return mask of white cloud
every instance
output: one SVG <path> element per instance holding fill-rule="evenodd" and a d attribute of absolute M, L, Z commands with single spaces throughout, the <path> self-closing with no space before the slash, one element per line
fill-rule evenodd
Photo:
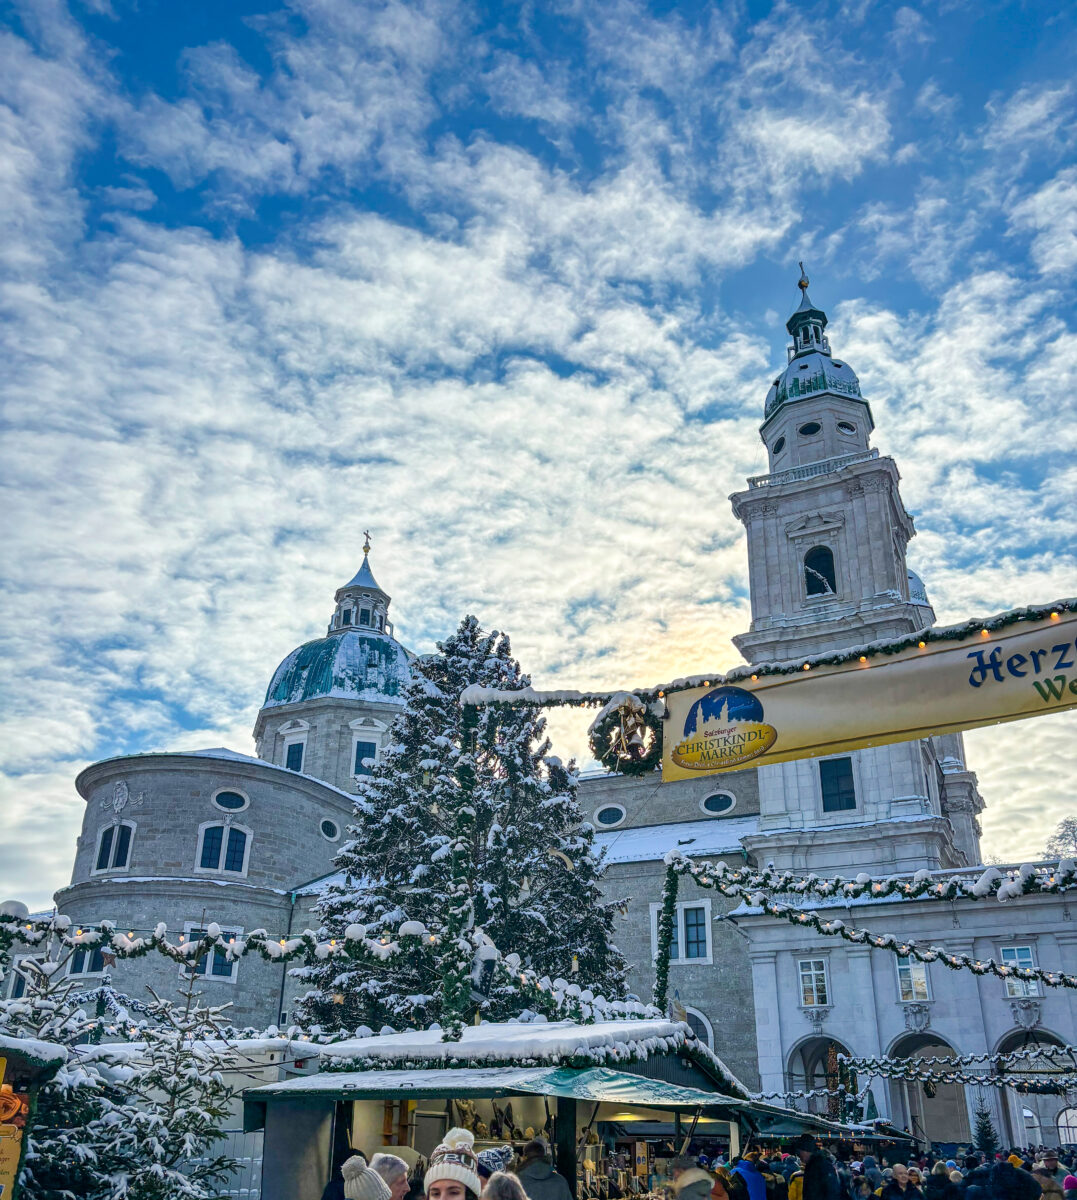
<path fill-rule="evenodd" d="M 1036 191 L 1013 205 L 1010 212 L 1010 226 L 1013 231 L 1032 231 L 1031 254 L 1041 274 L 1051 277 L 1072 277 L 1077 265 L 1077 168 L 1071 167 L 1061 172 Z"/>

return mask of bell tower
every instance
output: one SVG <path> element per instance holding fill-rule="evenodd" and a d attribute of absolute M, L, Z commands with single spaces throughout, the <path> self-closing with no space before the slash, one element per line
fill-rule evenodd
<path fill-rule="evenodd" d="M 760 434 L 768 452 L 770 473 L 748 479 L 748 488 L 731 496 L 733 510 L 747 530 L 752 621 L 750 630 L 732 639 L 749 663 L 786 660 L 907 634 L 932 624 L 935 617 L 914 575 L 911 585 L 905 550 L 915 530 L 900 498 L 897 465 L 870 445 L 873 417 L 853 369 L 833 355 L 826 332 L 827 314 L 812 303 L 801 263 L 801 302 L 786 324 L 791 337 L 787 365 L 769 389 Z"/>

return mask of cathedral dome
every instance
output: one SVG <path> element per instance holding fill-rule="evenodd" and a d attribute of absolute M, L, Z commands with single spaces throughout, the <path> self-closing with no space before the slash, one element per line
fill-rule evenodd
<path fill-rule="evenodd" d="M 405 691 L 410 679 L 409 665 L 412 655 L 388 633 L 350 628 L 306 643 L 290 653 L 275 670 L 267 691 L 263 708 L 300 703 L 322 697 L 343 698 L 362 701 L 403 704 Z"/>
<path fill-rule="evenodd" d="M 827 392 L 862 399 L 857 376 L 846 363 L 834 360 L 831 355 L 819 350 L 810 350 L 796 355 L 789 363 L 785 370 L 773 383 L 768 394 L 765 409 L 765 417 L 769 418 L 783 404 L 808 396 L 812 396 Z"/>

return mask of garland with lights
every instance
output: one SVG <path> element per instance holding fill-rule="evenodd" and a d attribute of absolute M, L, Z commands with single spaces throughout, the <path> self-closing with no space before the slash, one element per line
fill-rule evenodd
<path fill-rule="evenodd" d="M 222 932 L 218 924 L 210 922 L 199 938 L 180 933 L 178 943 L 169 942 L 166 924 L 158 923 L 148 938 L 117 933 L 114 922 L 101 921 L 97 928 L 79 928 L 63 913 L 31 920 L 0 913 L 0 966 L 18 945 L 45 951 L 46 960 L 63 964 L 78 950 L 100 949 L 110 960 L 137 959 L 155 952 L 188 969 L 209 953 L 219 954 L 230 964 L 252 953 L 274 963 L 302 962 L 306 964 L 346 957 L 372 969 L 394 955 L 428 953 L 441 939 L 425 931 L 398 933 L 396 939 L 366 937 L 366 926 L 348 925 L 343 938 L 322 941 L 311 929 L 291 938 L 272 938 L 262 929 L 240 937 Z M 552 1019 L 569 1019 L 584 1022 L 597 1018 L 620 1019 L 655 1015 L 638 1003 L 612 1001 L 562 979 L 539 978 L 532 969 L 522 966 L 517 955 L 502 956 L 494 947 L 496 957 L 485 960 L 492 964 L 494 981 L 519 993 L 521 1005 Z M 457 940 L 468 945 L 472 954 L 488 940 L 479 928 L 463 932 Z M 470 956 L 461 968 L 469 983 L 472 964 Z"/>
<path fill-rule="evenodd" d="M 699 886 L 720 890 L 724 895 L 748 897 L 757 893 L 809 896 L 822 899 L 884 899 L 892 897 L 907 900 L 978 900 L 994 896 L 1000 902 L 1031 894 L 1060 894 L 1077 888 L 1077 862 L 1064 858 L 1056 864 L 1024 864 L 1007 873 L 994 866 L 986 867 L 974 882 L 953 876 L 945 882 L 939 881 L 924 869 L 909 877 L 890 876 L 878 881 L 864 872 L 849 880 L 842 877 L 820 878 L 814 875 L 799 877 L 791 873 L 747 867 L 730 868 L 724 862 L 692 861 L 675 848 L 666 857 L 666 864 L 680 874 L 691 876 Z"/>
<path fill-rule="evenodd" d="M 716 890 L 725 895 L 746 900 L 751 907 L 800 927 L 808 928 L 824 936 L 837 936 L 850 943 L 888 950 L 900 957 L 913 958 L 924 963 L 939 962 L 953 970 L 967 969 L 979 976 L 991 974 L 1001 979 L 1016 979 L 1041 983 L 1047 987 L 1077 989 L 1077 976 L 1035 967 L 1021 967 L 1001 964 L 992 959 L 977 959 L 963 952 L 955 954 L 935 945 L 922 950 L 914 941 L 900 939 L 890 934 L 875 934 L 868 930 L 849 926 L 839 918 L 827 920 L 814 911 L 805 911 L 775 902 L 766 894 L 738 883 L 727 883 L 723 877 L 726 872 L 695 872 L 679 850 L 673 850 L 666 856 L 667 868 L 664 903 L 676 904 L 677 882 L 681 873 L 690 873 L 699 885 Z M 670 920 L 668 928 L 660 927 L 653 999 L 656 1008 L 665 1009 L 668 989 L 668 971 L 672 948 L 673 924 Z"/>
<path fill-rule="evenodd" d="M 918 1069 L 928 1071 L 937 1067 L 965 1068 L 979 1064 L 1005 1068 L 1036 1057 L 1047 1058 L 1068 1053 L 1073 1061 L 1065 1064 L 1066 1068 L 1077 1072 L 1077 1047 L 1069 1045 L 1057 1045 L 1050 1043 L 1037 1043 L 1025 1048 L 1007 1052 L 943 1056 L 917 1059 Z M 850 1070 L 876 1073 L 876 1067 L 885 1068 L 895 1063 L 904 1061 L 886 1057 L 856 1056 L 839 1054 L 839 1058 Z"/>
<path fill-rule="evenodd" d="M 887 657 L 934 643 L 965 640 L 977 636 L 984 637 L 1016 624 L 1060 619 L 1062 613 L 1077 612 L 1076 596 L 1047 604 L 1006 611 L 987 618 L 967 620 L 951 626 L 925 629 L 902 637 L 812 656 L 793 662 L 766 663 L 735 668 L 727 673 L 714 672 L 683 678 L 649 688 L 635 688 L 629 693 L 568 690 L 537 690 L 529 687 L 509 692 L 473 685 L 461 692 L 460 700 L 463 705 L 501 705 L 537 708 L 566 707 L 606 707 L 619 694 L 631 694 L 644 703 L 652 704 L 670 694 L 696 688 L 754 680 L 762 676 L 796 675 L 808 668 L 823 666 L 839 666 L 854 662 L 870 664 L 872 659 Z"/>

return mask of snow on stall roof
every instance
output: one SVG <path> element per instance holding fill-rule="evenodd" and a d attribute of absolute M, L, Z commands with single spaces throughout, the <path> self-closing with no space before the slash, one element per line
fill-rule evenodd
<path fill-rule="evenodd" d="M 759 816 L 752 815 L 735 818 L 708 819 L 633 827 L 595 834 L 595 849 L 606 849 L 606 861 L 612 864 L 662 860 L 670 850 L 678 849 L 688 857 L 741 851 L 741 838 L 758 832 Z"/>
<path fill-rule="evenodd" d="M 522 1066 L 564 1064 L 613 1065 L 681 1051 L 686 1047 L 721 1080 L 723 1090 L 745 1098 L 750 1093 L 723 1062 L 698 1040 L 688 1024 L 664 1019 L 631 1019 L 581 1024 L 572 1022 L 494 1023 L 465 1027 L 459 1040 L 444 1042 L 439 1028 L 344 1040 L 323 1047 L 322 1058 L 334 1070 L 346 1069 L 345 1064 L 414 1062 L 427 1065 L 438 1060 L 452 1066 L 497 1062 Z"/>
<path fill-rule="evenodd" d="M 67 1060 L 68 1052 L 64 1046 L 51 1042 L 30 1038 L 16 1037 L 0 1034 L 0 1054 L 20 1052 L 40 1062 L 47 1063 L 57 1062 L 62 1063 Z"/>

